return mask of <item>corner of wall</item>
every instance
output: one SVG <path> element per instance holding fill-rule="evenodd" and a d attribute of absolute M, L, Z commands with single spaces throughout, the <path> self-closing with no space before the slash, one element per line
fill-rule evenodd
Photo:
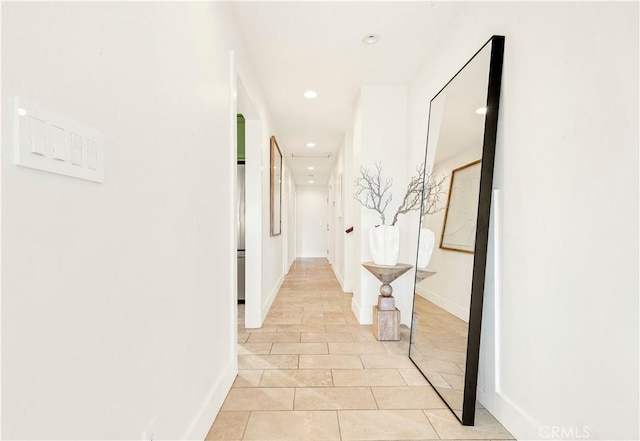
<path fill-rule="evenodd" d="M 331 268 L 334 274 L 340 285 L 343 292 L 347 292 L 345 289 L 345 283 L 342 277 L 336 267 L 332 262 L 331 264 Z"/>
<path fill-rule="evenodd" d="M 356 317 L 356 318 L 360 324 L 364 324 L 362 323 L 361 312 L 361 308 L 359 303 L 357 300 L 355 294 L 352 298 L 352 302 L 351 307 L 352 311 Z"/>
<path fill-rule="evenodd" d="M 290 274 L 289 273 L 295 261 L 295 254 L 290 260 L 288 263 L 287 268 L 286 274 Z"/>
<path fill-rule="evenodd" d="M 208 397 L 198 413 L 183 439 L 188 440 L 204 440 L 208 433 L 227 395 L 230 390 L 238 372 L 238 366 L 237 357 L 234 356 L 227 366 L 224 373 L 213 387 L 207 396 Z"/>
<path fill-rule="evenodd" d="M 468 321 L 469 311 L 461 307 L 444 296 L 419 284 L 416 284 L 415 289 L 415 293 L 421 297 L 431 302 L 464 321 Z"/>
<path fill-rule="evenodd" d="M 278 280 L 262 306 L 262 321 L 263 323 L 275 299 L 278 292 L 284 281 L 284 273 Z"/>
<path fill-rule="evenodd" d="M 515 439 L 522 440 L 533 440 L 542 438 L 544 434 L 539 431 L 543 426 L 534 421 L 524 410 L 520 408 L 507 397 L 495 390 L 483 392 L 478 388 L 478 401 L 513 435 Z"/>

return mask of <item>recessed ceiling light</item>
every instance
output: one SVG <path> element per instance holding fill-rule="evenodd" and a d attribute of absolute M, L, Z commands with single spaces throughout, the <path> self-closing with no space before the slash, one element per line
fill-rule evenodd
<path fill-rule="evenodd" d="M 316 144 L 312 142 L 308 142 L 306 145 L 306 147 L 310 148 L 314 148 L 316 145 Z"/>
<path fill-rule="evenodd" d="M 315 182 L 313 180 L 309 180 L 308 182 L 309 184 L 313 184 Z"/>
<path fill-rule="evenodd" d="M 18 115 L 22 116 L 26 116 L 27 115 L 27 111 L 23 108 L 19 108 L 18 111 Z"/>
<path fill-rule="evenodd" d="M 318 95 L 316 91 L 312 90 L 308 90 L 304 92 L 304 97 L 308 99 L 313 99 L 317 97 Z"/>
<path fill-rule="evenodd" d="M 376 44 L 379 40 L 379 36 L 376 34 L 367 34 L 362 38 L 362 42 L 365 44 L 370 45 Z"/>
<path fill-rule="evenodd" d="M 481 107 L 477 109 L 476 110 L 475 112 L 480 115 L 485 115 L 487 112 L 487 107 Z"/>
<path fill-rule="evenodd" d="M 312 166 L 310 166 L 309 165 L 308 170 L 314 170 L 314 167 Z"/>

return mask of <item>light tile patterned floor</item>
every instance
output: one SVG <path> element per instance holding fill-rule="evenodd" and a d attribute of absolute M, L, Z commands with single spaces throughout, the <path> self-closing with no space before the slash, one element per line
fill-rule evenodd
<path fill-rule="evenodd" d="M 455 411 L 461 416 L 463 399 L 464 381 L 468 328 L 468 324 L 452 314 L 420 296 L 416 296 L 414 312 L 418 323 L 415 330 L 411 354 L 413 359 L 439 393 L 443 396 Z"/>
<path fill-rule="evenodd" d="M 241 324 L 238 331 L 239 374 L 206 439 L 222 441 L 272 441 L 358 440 L 367 441 L 454 439 L 459 440 L 482 439 L 504 440 L 513 438 L 486 410 L 479 408 L 475 427 L 462 427 L 408 358 L 408 329 L 404 328 L 401 342 L 378 342 L 371 333 L 371 326 L 360 326 L 351 311 L 351 295 L 343 294 L 325 258 L 297 260 L 282 286 L 261 329 L 245 329 Z"/>

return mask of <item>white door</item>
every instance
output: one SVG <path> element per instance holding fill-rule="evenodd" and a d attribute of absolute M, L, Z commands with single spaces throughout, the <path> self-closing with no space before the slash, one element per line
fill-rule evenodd
<path fill-rule="evenodd" d="M 327 258 L 327 191 L 326 187 L 305 186 L 298 186 L 296 194 L 296 256 L 299 258 Z"/>

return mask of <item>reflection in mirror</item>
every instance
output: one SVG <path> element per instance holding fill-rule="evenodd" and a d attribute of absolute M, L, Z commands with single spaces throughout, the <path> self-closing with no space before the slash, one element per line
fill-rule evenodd
<path fill-rule="evenodd" d="M 422 208 L 410 350 L 410 357 L 461 422 L 465 425 L 474 424 L 482 304 L 497 120 L 504 38 L 494 36 L 445 86 L 432 100 L 430 106 L 425 167 L 425 192 L 441 181 L 445 194 L 436 206 L 429 204 L 428 194 Z"/>

